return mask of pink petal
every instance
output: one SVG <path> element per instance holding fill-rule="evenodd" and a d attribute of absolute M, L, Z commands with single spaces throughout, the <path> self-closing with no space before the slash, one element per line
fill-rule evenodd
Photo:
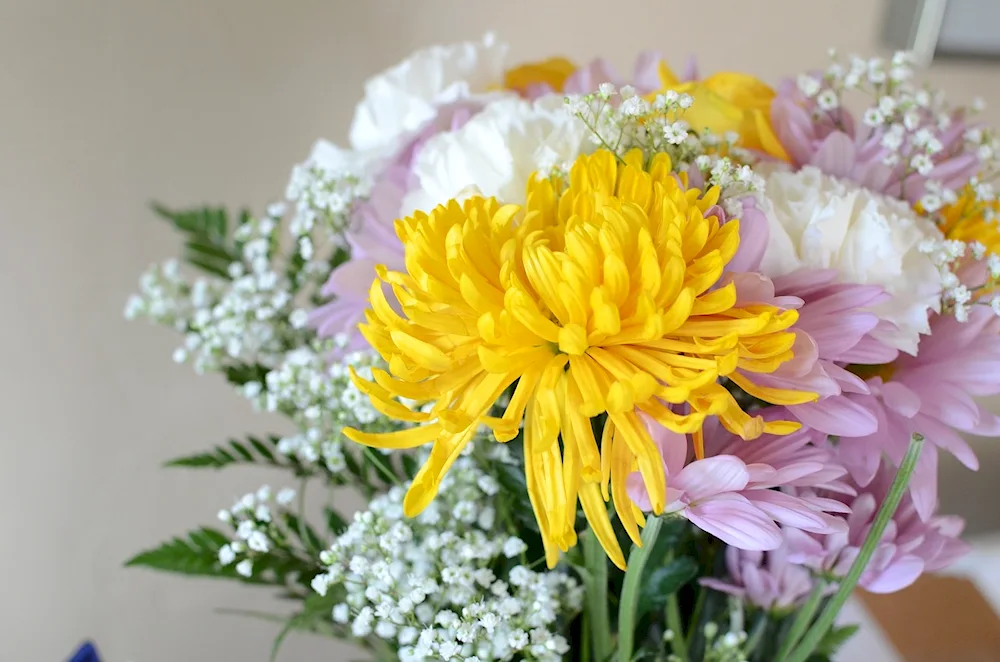
<path fill-rule="evenodd" d="M 797 497 L 772 490 L 750 490 L 743 493 L 745 497 L 754 505 L 780 524 L 816 533 L 826 534 L 831 533 L 839 528 L 847 529 L 846 521 L 838 520 L 839 524 L 832 527 L 830 522 L 820 513 L 812 509 L 809 504 Z"/>
<path fill-rule="evenodd" d="M 836 177 L 847 177 L 855 163 L 856 153 L 854 142 L 850 137 L 840 131 L 828 135 L 812 158 L 811 163 L 827 174 Z"/>
<path fill-rule="evenodd" d="M 781 545 L 782 539 L 781 531 L 773 521 L 742 496 L 735 494 L 725 494 L 703 501 L 697 505 L 688 508 L 685 512 L 687 519 L 706 532 L 717 537 L 724 542 L 740 549 L 764 551 L 774 549 Z"/>
<path fill-rule="evenodd" d="M 901 382 L 893 381 L 884 384 L 881 389 L 881 393 L 883 400 L 889 408 L 907 418 L 911 418 L 920 410 L 921 402 L 919 396 Z"/>
<path fill-rule="evenodd" d="M 749 472 L 744 462 L 735 456 L 723 455 L 708 458 L 690 463 L 673 477 L 673 486 L 684 491 L 691 502 L 730 492 L 737 492 L 745 488 L 749 480 Z"/>
<path fill-rule="evenodd" d="M 891 562 L 887 568 L 878 574 L 871 580 L 864 582 L 864 588 L 873 593 L 883 594 L 896 592 L 912 584 L 924 572 L 924 561 L 915 556 L 908 555 Z"/>
<path fill-rule="evenodd" d="M 799 420 L 810 427 L 828 434 L 851 437 L 858 437 L 873 434 L 878 428 L 878 421 L 875 415 L 867 408 L 847 397 L 834 395 L 817 402 L 791 406 L 787 409 Z"/>
<path fill-rule="evenodd" d="M 686 435 L 674 432 L 666 428 L 644 413 L 642 416 L 647 429 L 654 443 L 659 450 L 664 463 L 667 476 L 677 476 L 683 469 L 688 456 L 689 447 Z"/>

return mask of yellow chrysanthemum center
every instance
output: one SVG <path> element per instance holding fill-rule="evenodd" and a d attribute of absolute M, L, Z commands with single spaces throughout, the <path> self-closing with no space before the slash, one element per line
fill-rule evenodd
<path fill-rule="evenodd" d="M 397 222 L 397 232 L 405 247 L 406 274 L 380 269 L 362 333 L 389 364 L 389 372 L 373 370 L 373 381 L 353 380 L 383 414 L 421 425 L 393 433 L 368 434 L 348 429 L 351 440 L 383 448 L 411 448 L 433 441 L 431 456 L 415 478 L 403 505 L 408 516 L 420 512 L 434 497 L 443 476 L 481 425 L 487 425 L 501 443 L 517 437 L 523 422 L 523 449 L 528 492 L 540 527 L 550 568 L 574 542 L 577 501 L 613 562 L 624 568 L 624 558 L 605 507 L 612 494 L 619 519 L 637 545 L 643 517 L 626 493 L 626 476 L 641 471 L 655 513 L 663 512 L 666 485 L 661 459 L 640 417 L 641 412 L 673 431 L 699 436 L 706 416 L 718 416 L 725 427 L 745 438 L 794 431 L 798 424 L 764 421 L 743 411 L 719 378 L 742 373 L 770 373 L 792 356 L 794 312 L 765 305 L 737 305 L 735 286 L 719 282 L 739 243 L 738 220 L 721 224 L 715 215 L 704 215 L 718 201 L 719 191 L 690 189 L 671 172 L 670 158 L 660 153 L 646 168 L 638 151 L 621 161 L 605 150 L 574 163 L 566 188 L 539 176 L 529 183 L 525 208 L 478 197 L 448 204 Z M 391 286 L 403 313 L 398 315 L 383 294 L 383 282 Z M 491 412 L 500 395 L 515 386 L 503 414 Z M 607 414 L 600 443 L 595 437 L 590 419 Z M 803 394 L 764 390 L 800 402 Z M 416 402 L 413 408 L 402 405 L 397 397 Z"/>

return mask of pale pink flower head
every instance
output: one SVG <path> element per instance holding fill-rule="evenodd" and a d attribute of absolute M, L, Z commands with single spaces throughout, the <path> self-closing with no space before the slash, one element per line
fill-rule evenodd
<path fill-rule="evenodd" d="M 967 322 L 958 322 L 953 316 L 937 315 L 931 319 L 931 334 L 922 338 L 918 356 L 902 356 L 876 376 L 868 380 L 869 394 L 854 393 L 849 396 L 855 403 L 868 409 L 879 421 L 878 430 L 868 435 L 840 437 L 837 444 L 838 458 L 849 470 L 854 480 L 863 487 L 875 478 L 884 456 L 897 466 L 905 454 L 913 434 L 921 434 L 927 440 L 910 484 L 910 490 L 917 512 L 926 519 L 930 517 L 937 502 L 937 449 L 951 453 L 970 469 L 978 469 L 978 459 L 959 432 L 990 437 L 1000 436 L 1000 419 L 989 412 L 973 398 L 1000 394 L 1000 319 L 986 306 L 973 306 Z"/>
<path fill-rule="evenodd" d="M 701 585 L 737 597 L 754 606 L 779 615 L 785 614 L 804 603 L 815 586 L 815 580 L 811 571 L 807 567 L 789 562 L 787 544 L 783 544 L 776 549 L 766 552 L 741 550 L 731 546 L 725 549 L 725 558 L 727 575 L 725 579 L 711 577 L 698 580 Z"/>
<path fill-rule="evenodd" d="M 807 97 L 794 81 L 783 81 L 771 106 L 771 120 L 775 133 L 796 168 L 811 165 L 833 177 L 854 182 L 864 188 L 915 203 L 928 191 L 928 181 L 936 182 L 942 189 L 957 190 L 980 170 L 981 162 L 975 151 L 965 147 L 964 137 L 968 127 L 961 112 L 948 113 L 930 106 L 912 110 L 909 129 L 899 122 L 893 122 L 899 129 L 858 120 L 842 103 L 824 110 L 819 102 L 822 93 Z M 915 172 L 910 162 L 912 155 L 927 153 L 920 145 L 930 139 L 940 145 L 940 150 L 930 156 L 930 169 L 922 173 Z M 811 76 L 818 83 L 823 80 L 821 73 Z"/>
<path fill-rule="evenodd" d="M 781 449 L 777 443 L 764 446 L 770 439 L 770 434 L 753 442 L 731 441 L 729 433 L 706 429 L 706 447 L 720 452 L 700 460 L 691 458 L 691 448 L 687 436 L 670 431 L 648 418 L 645 424 L 661 454 L 667 483 L 665 513 L 683 516 L 699 528 L 740 549 L 762 551 L 776 548 L 781 542 L 780 525 L 803 528 L 819 534 L 829 533 L 843 528 L 842 520 L 831 516 L 827 511 L 844 512 L 843 504 L 834 500 L 816 497 L 802 498 L 773 489 L 782 485 L 833 485 L 845 470 L 825 466 L 823 460 L 830 460 L 828 452 L 808 446 L 809 438 L 789 445 L 791 450 Z M 648 510 L 651 505 L 640 473 L 634 472 L 628 479 L 629 496 L 641 509 Z M 755 454 L 744 451 L 759 444 L 763 447 Z"/>
<path fill-rule="evenodd" d="M 639 94 L 648 94 L 661 89 L 660 66 L 664 59 L 661 53 L 651 51 L 640 54 L 635 63 L 631 82 L 622 78 L 610 63 L 601 57 L 575 71 L 565 82 L 563 91 L 567 94 L 585 94 L 597 91 L 601 84 L 607 82 L 619 87 L 628 84 L 633 86 Z M 697 69 L 694 61 L 690 60 L 684 70 L 681 80 L 693 80 L 697 78 Z"/>
<path fill-rule="evenodd" d="M 787 406 L 788 416 L 826 434 L 856 436 L 874 433 L 878 426 L 877 418 L 869 409 L 854 402 L 847 394 L 866 394 L 870 391 L 864 380 L 845 368 L 850 364 L 885 364 L 898 357 L 898 351 L 876 339 L 872 332 L 887 325 L 870 308 L 889 299 L 889 295 L 880 286 L 838 283 L 835 270 L 818 269 L 798 271 L 773 279 L 776 296 L 798 296 L 804 301 L 798 309 L 799 317 L 793 329 L 796 333 L 795 357 L 772 374 L 759 376 L 756 381 L 765 386 L 813 391 L 821 395 L 818 401 Z"/>
<path fill-rule="evenodd" d="M 885 531 L 868 566 L 861 577 L 859 585 L 873 593 L 891 593 L 909 586 L 924 572 L 943 569 L 966 553 L 969 548 L 958 538 L 965 524 L 960 518 L 934 516 L 925 520 L 921 518 L 911 497 L 905 494 L 903 500 Z M 800 530 L 786 529 L 790 561 L 802 564 L 816 571 L 843 578 L 859 553 L 862 545 L 871 528 L 878 509 L 884 501 L 896 470 L 890 464 L 883 464 L 874 480 L 855 497 L 845 503 L 852 510 L 846 519 L 848 529 L 822 538 Z"/>

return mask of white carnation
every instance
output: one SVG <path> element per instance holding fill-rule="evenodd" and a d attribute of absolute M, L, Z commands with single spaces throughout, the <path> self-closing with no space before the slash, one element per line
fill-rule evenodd
<path fill-rule="evenodd" d="M 937 239 L 942 236 L 931 221 L 918 215 L 903 202 L 828 176 L 808 165 L 797 172 L 775 169 L 765 173 L 770 237 L 761 268 L 767 276 L 780 276 L 802 268 L 829 268 L 838 271 L 843 282 L 880 285 L 893 295 L 893 299 L 872 309 L 880 318 L 896 325 L 899 329 L 874 333 L 881 341 L 915 355 L 920 334 L 929 332 L 928 311 L 940 309 L 941 276 L 929 257 L 918 250 L 919 243 L 929 238 Z"/>
<path fill-rule="evenodd" d="M 357 150 L 377 149 L 397 145 L 435 118 L 441 106 L 486 95 L 502 83 L 508 46 L 487 33 L 480 42 L 465 42 L 444 46 L 437 46 L 417 51 L 403 61 L 367 81 L 365 85 L 365 96 L 356 109 L 349 136 L 352 147 Z"/>
<path fill-rule="evenodd" d="M 524 203 L 527 182 L 534 172 L 571 163 L 583 152 L 591 148 L 589 140 L 590 132 L 581 120 L 569 112 L 562 98 L 556 95 L 549 95 L 532 102 L 516 98 L 506 98 L 492 102 L 457 131 L 441 133 L 429 139 L 415 160 L 414 169 L 418 184 L 404 199 L 404 212 L 415 210 L 428 211 L 449 199 L 467 197 L 476 194 L 495 198 L 505 203 Z"/>

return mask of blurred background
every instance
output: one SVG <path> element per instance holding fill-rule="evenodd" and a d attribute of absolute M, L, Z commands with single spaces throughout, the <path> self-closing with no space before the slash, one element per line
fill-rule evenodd
<path fill-rule="evenodd" d="M 4 312 L 0 332 L 5 378 L 0 386 L 1 489 L 0 535 L 0 659 L 57 662 L 84 637 L 94 637 L 108 661 L 265 660 L 277 626 L 216 613 L 216 607 L 269 608 L 263 595 L 233 587 L 120 568 L 129 555 L 202 522 L 269 477 L 238 469 L 224 474 L 159 470 L 160 461 L 247 432 L 279 431 L 216 378 L 200 378 L 169 360 L 178 338 L 166 330 L 123 321 L 122 309 L 144 267 L 178 252 L 177 237 L 147 210 L 151 198 L 179 206 L 211 202 L 257 209 L 282 196 L 291 166 L 305 157 L 315 138 L 342 139 L 366 78 L 426 44 L 471 39 L 495 29 L 519 62 L 562 53 L 580 63 L 602 54 L 628 72 L 638 51 L 656 47 L 677 63 L 697 52 L 704 72 L 734 67 L 772 81 L 825 61 L 828 46 L 865 55 L 882 53 L 882 1 L 721 0 L 638 2 L 506 0 L 502 2 L 356 0 L 0 0 L 0 297 Z M 971 533 L 1000 529 L 1000 445 L 979 444 L 983 470 L 971 475 L 950 462 L 943 469 L 943 508 L 968 517 Z M 933 64 L 927 77 L 959 101 L 981 95 L 988 103 L 987 119 L 1000 121 L 1000 67 L 987 61 L 941 61 Z M 294 638 L 287 643 L 282 660 L 341 659 L 325 639 Z"/>

